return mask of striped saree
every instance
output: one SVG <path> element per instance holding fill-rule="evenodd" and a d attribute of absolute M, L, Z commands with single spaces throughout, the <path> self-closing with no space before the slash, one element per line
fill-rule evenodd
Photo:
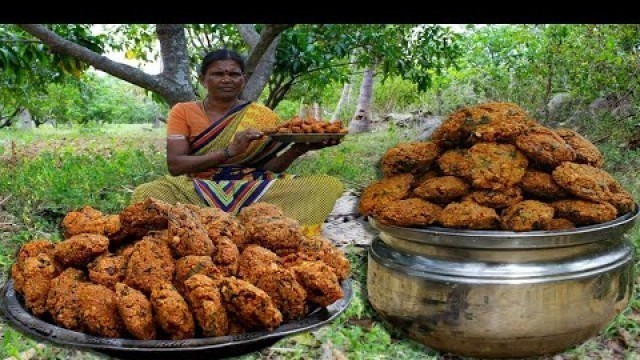
<path fill-rule="evenodd" d="M 338 179 L 324 175 L 318 175 L 299 177 L 283 173 L 273 173 L 260 167 L 286 148 L 288 144 L 279 143 L 266 138 L 252 142 L 245 152 L 231 159 L 224 165 L 203 173 L 175 176 L 167 175 L 149 183 L 143 184 L 136 188 L 132 196 L 132 204 L 151 197 L 174 204 L 178 202 L 216 207 L 236 215 L 243 207 L 259 201 L 269 202 L 281 207 L 287 216 L 295 218 L 307 227 L 307 232 L 318 232 L 321 224 L 334 207 L 336 199 L 343 193 L 343 187 Z M 236 133 L 251 128 L 262 130 L 276 125 L 279 119 L 273 112 L 264 106 L 253 103 L 245 103 L 236 107 L 194 137 L 190 138 L 191 154 L 198 155 L 222 149 L 230 143 Z"/>

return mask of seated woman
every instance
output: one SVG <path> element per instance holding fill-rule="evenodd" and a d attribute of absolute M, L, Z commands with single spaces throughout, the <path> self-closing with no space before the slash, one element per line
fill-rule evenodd
<path fill-rule="evenodd" d="M 173 204 L 177 202 L 216 207 L 236 215 L 243 207 L 259 201 L 279 205 L 287 216 L 297 219 L 307 234 L 318 233 L 322 224 L 343 192 L 343 186 L 338 179 L 324 175 L 297 177 L 283 173 L 294 160 L 308 151 L 338 144 L 339 141 L 309 144 L 285 144 L 273 141 L 263 135 L 261 130 L 274 127 L 282 120 L 272 110 L 256 103 L 238 99 L 245 85 L 244 62 L 240 54 L 226 49 L 209 52 L 204 58 L 200 68 L 200 82 L 207 90 L 207 96 L 201 101 L 178 103 L 172 107 L 167 120 L 167 163 L 170 174 L 136 188 L 132 196 L 132 203 L 140 202 L 151 197 Z"/>

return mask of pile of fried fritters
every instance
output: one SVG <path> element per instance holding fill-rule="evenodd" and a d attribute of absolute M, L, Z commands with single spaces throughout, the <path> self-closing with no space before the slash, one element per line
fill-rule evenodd
<path fill-rule="evenodd" d="M 596 146 L 575 131 L 567 128 L 552 129 L 539 124 L 515 103 L 493 102 L 462 108 L 452 113 L 434 132 L 428 141 L 396 144 L 384 154 L 380 163 L 383 178 L 369 185 L 362 194 L 358 209 L 362 214 L 371 216 L 381 223 L 406 227 L 441 226 L 451 228 L 486 230 L 495 229 L 515 231 L 560 230 L 609 221 L 635 209 L 635 199 L 603 167 L 603 156 Z"/>
<path fill-rule="evenodd" d="M 341 121 L 335 121 L 331 122 L 313 118 L 303 119 L 297 116 L 294 116 L 289 120 L 281 124 L 279 124 L 277 128 L 265 129 L 264 134 L 285 133 L 335 133 L 346 134 L 349 130 L 343 127 Z"/>
<path fill-rule="evenodd" d="M 319 236 L 304 236 L 297 221 L 284 215 L 280 207 L 265 203 L 256 203 L 242 209 L 236 217 L 216 208 L 180 204 L 172 205 L 153 199 L 131 205 L 116 215 L 106 215 L 88 206 L 68 213 L 62 221 L 65 240 L 55 243 L 43 239 L 23 244 L 11 269 L 15 290 L 23 296 L 26 308 L 34 315 L 69 329 L 101 336 L 143 339 L 178 339 L 230 335 L 265 329 L 274 329 L 284 322 L 305 317 L 314 308 L 327 306 L 344 296 L 340 283 L 350 274 L 350 262 L 330 241 Z"/>

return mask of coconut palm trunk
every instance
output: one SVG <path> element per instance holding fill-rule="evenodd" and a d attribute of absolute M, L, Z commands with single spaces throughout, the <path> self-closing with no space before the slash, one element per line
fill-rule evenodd
<path fill-rule="evenodd" d="M 360 89 L 360 93 L 357 107 L 348 129 L 350 133 L 358 133 L 370 131 L 371 127 L 370 108 L 373 92 L 373 79 L 374 73 L 372 67 L 367 67 L 364 72 L 363 79 Z"/>
<path fill-rule="evenodd" d="M 335 122 L 340 120 L 339 115 L 342 110 L 342 109 L 348 101 L 349 91 L 350 93 L 351 84 L 349 83 L 344 83 L 342 91 L 341 96 L 332 115 L 331 120 L 331 122 Z"/>

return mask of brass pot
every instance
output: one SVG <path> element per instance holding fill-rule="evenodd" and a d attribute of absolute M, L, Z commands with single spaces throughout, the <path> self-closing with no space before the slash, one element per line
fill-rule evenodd
<path fill-rule="evenodd" d="M 633 292 L 634 249 L 625 234 L 637 222 L 638 206 L 635 210 L 610 222 L 563 231 L 538 231 L 526 232 L 461 230 L 436 227 L 421 229 L 384 225 L 371 220 L 380 233 L 369 248 L 367 290 L 370 303 L 387 321 L 405 331 L 408 336 L 434 349 L 467 356 L 490 357 L 521 357 L 556 353 L 580 343 L 599 332 L 627 307 Z"/>

